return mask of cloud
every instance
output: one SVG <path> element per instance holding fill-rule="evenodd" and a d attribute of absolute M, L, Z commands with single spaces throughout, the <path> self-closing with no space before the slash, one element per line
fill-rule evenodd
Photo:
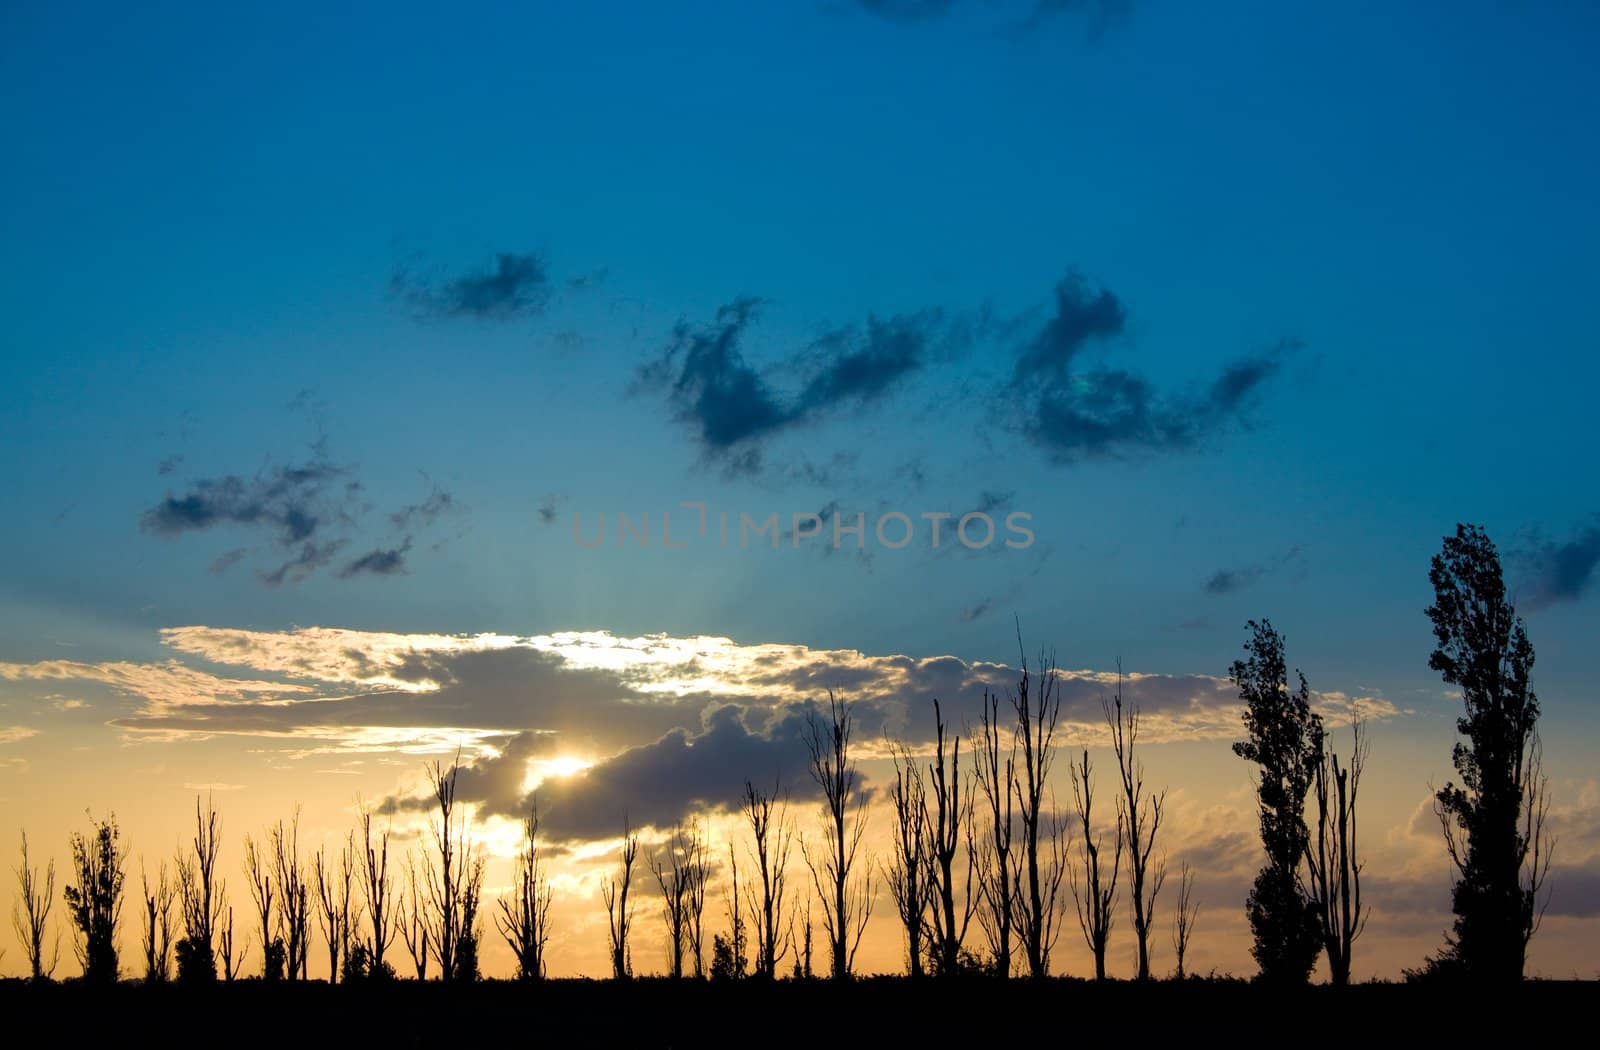
<path fill-rule="evenodd" d="M 490 321 L 506 321 L 542 313 L 551 297 L 551 282 L 544 260 L 537 254 L 500 253 L 486 266 L 440 281 L 418 276 L 405 269 L 395 272 L 390 281 L 391 291 L 405 300 L 420 320 L 469 318 Z"/>
<path fill-rule="evenodd" d="M 985 689 L 1002 692 L 1017 681 L 1015 667 L 945 656 L 875 655 L 778 643 L 741 644 L 721 637 L 621 636 L 595 631 L 526 636 L 393 634 L 313 627 L 272 633 L 189 625 L 162 631 L 162 642 L 175 658 L 155 664 L 50 662 L 0 665 L 0 678 L 59 696 L 62 682 L 76 682 L 86 703 L 112 708 L 111 725 L 145 743 L 231 735 L 256 738 L 290 759 L 329 753 L 449 754 L 460 746 L 475 770 L 469 798 L 508 816 L 520 810 L 543 762 L 560 757 L 588 763 L 586 774 L 538 784 L 554 822 L 572 836 L 613 834 L 625 807 L 637 823 L 668 824 L 696 808 L 727 807 L 742 780 L 780 777 L 796 796 L 807 792 L 801 735 L 811 705 L 832 688 L 853 704 L 862 760 L 886 757 L 887 736 L 924 751 L 930 746 L 932 700 L 939 698 L 951 725 L 977 722 Z M 1236 689 L 1217 676 L 1129 673 L 1122 680 L 1125 698 L 1141 707 L 1143 737 L 1151 742 L 1232 739 L 1241 729 Z M 1066 669 L 1059 679 L 1063 731 L 1087 745 L 1105 742 L 1101 699 L 1117 686 L 1116 672 Z M 1381 699 L 1322 693 L 1318 709 L 1346 711 L 1353 702 L 1375 721 L 1396 712 Z M 241 669 L 229 678 L 190 664 Z"/>
<path fill-rule="evenodd" d="M 567 500 L 566 496 L 558 494 L 548 494 L 541 501 L 536 510 L 540 523 L 547 526 L 555 523 L 559 515 L 560 508 Z"/>
<path fill-rule="evenodd" d="M 1278 372 L 1280 358 L 1295 347 L 1285 340 L 1270 351 L 1232 362 L 1201 393 L 1165 394 L 1139 373 L 1085 360 L 1090 350 L 1112 344 L 1126 332 L 1127 312 L 1120 299 L 1108 290 L 1094 287 L 1077 271 L 1071 271 L 1055 286 L 1053 312 L 1035 334 L 1020 345 L 1009 386 L 1003 396 L 1017 406 L 1020 431 L 1059 464 L 1188 450 L 1210 435 L 1242 420 L 1262 386 Z"/>
<path fill-rule="evenodd" d="M 1205 583 L 1203 589 L 1208 595 L 1221 596 L 1241 590 L 1264 577 L 1296 563 L 1301 559 L 1305 549 L 1300 545 L 1295 545 L 1279 558 L 1271 561 L 1251 563 L 1231 568 L 1220 569 L 1210 576 Z"/>
<path fill-rule="evenodd" d="M 396 530 L 403 531 L 430 525 L 441 516 L 458 508 L 453 496 L 434 483 L 428 496 L 421 502 L 405 506 L 390 514 L 390 520 Z"/>
<path fill-rule="evenodd" d="M 526 734 L 513 738 L 498 755 L 481 759 L 457 774 L 457 799 L 480 805 L 486 814 L 513 817 L 526 813 L 536 793 L 542 826 L 556 841 L 608 839 L 618 833 L 625 818 L 635 827 L 669 828 L 698 812 L 735 809 L 741 802 L 744 780 L 780 785 L 780 791 L 792 800 L 816 798 L 817 788 L 808 775 L 805 727 L 809 710 L 792 712 L 762 732 L 745 725 L 743 708 L 728 704 L 711 710 L 699 732 L 677 727 L 651 742 L 624 750 L 574 775 L 546 777 L 530 791 L 527 770 L 552 755 L 553 741 L 546 736 Z M 385 807 L 390 811 L 428 809 L 431 798 L 392 798 Z"/>
<path fill-rule="evenodd" d="M 769 373 L 748 363 L 742 348 L 759 315 L 762 300 L 744 296 L 720 307 L 712 323 L 697 328 L 684 321 L 676 325 L 671 341 L 639 371 L 634 391 L 663 390 L 675 420 L 690 430 L 708 460 L 720 462 L 730 474 L 757 473 L 762 467 L 762 446 L 768 438 L 794 425 L 821 420 L 844 404 L 865 405 L 885 398 L 904 378 L 920 368 L 939 317 L 934 313 L 869 319 L 863 328 L 848 327 L 832 330 L 798 353 L 790 355 Z M 786 395 L 777 389 L 770 375 L 784 371 L 799 371 L 809 376 L 797 392 Z"/>
<path fill-rule="evenodd" d="M 0 745 L 12 744 L 38 735 L 38 731 L 32 728 L 17 726 L 0 726 Z"/>
<path fill-rule="evenodd" d="M 349 578 L 361 575 L 388 576 L 406 574 L 406 562 L 405 557 L 411 547 L 411 539 L 409 535 L 399 547 L 385 549 L 375 549 L 351 561 L 339 570 L 339 578 Z"/>
<path fill-rule="evenodd" d="M 1558 543 L 1535 534 L 1526 547 L 1512 554 L 1525 579 L 1525 605 L 1535 610 L 1559 603 L 1579 600 L 1588 592 L 1596 577 L 1596 567 L 1600 562 L 1600 515 L 1587 523 L 1574 528 L 1566 540 Z"/>
<path fill-rule="evenodd" d="M 249 479 L 234 475 L 197 481 L 188 491 L 177 495 L 169 491 L 163 499 L 144 513 L 140 524 L 145 531 L 169 537 L 228 525 L 265 528 L 274 532 L 282 544 L 294 544 L 310 539 L 323 523 L 324 510 L 318 509 L 328 484 L 344 475 L 344 471 L 325 462 L 312 462 L 300 466 L 276 467 Z"/>
<path fill-rule="evenodd" d="M 261 546 L 234 546 L 214 556 L 208 571 L 219 576 L 253 554 L 266 562 L 255 575 L 268 588 L 297 583 L 333 563 L 355 540 L 372 507 L 365 499 L 365 486 L 351 476 L 351 469 L 329 463 L 319 440 L 317 458 L 300 465 L 272 466 L 250 477 L 232 474 L 195 481 L 186 490 L 169 491 L 140 517 L 141 530 L 149 534 L 172 538 L 222 529 L 257 536 Z M 463 511 L 450 492 L 431 482 L 428 495 L 385 516 L 394 532 L 364 554 L 344 563 L 336 576 L 402 575 L 415 533 L 427 529 L 447 515 Z M 308 397 L 303 391 L 296 402 L 297 406 Z"/>
<path fill-rule="evenodd" d="M 963 610 L 960 615 L 960 621 L 964 623 L 973 622 L 983 617 L 991 610 L 993 602 L 992 598 L 985 598 Z"/>

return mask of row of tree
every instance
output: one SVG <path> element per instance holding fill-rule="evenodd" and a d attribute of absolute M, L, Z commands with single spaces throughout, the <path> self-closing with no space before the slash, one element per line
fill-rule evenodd
<path fill-rule="evenodd" d="M 1101 705 L 1116 767 L 1110 820 L 1096 808 L 1098 782 L 1087 747 L 1068 759 L 1073 809 L 1061 812 L 1049 784 L 1060 746 L 1061 682 L 1053 658 L 1043 653 L 1003 695 L 985 691 L 980 723 L 962 740 L 934 700 L 932 755 L 890 741 L 892 848 L 876 865 L 863 853 L 869 805 L 859 774 L 851 707 L 832 692 L 808 722 L 809 774 L 822 794 L 820 835 L 800 834 L 781 787 L 745 782 L 741 813 L 746 841 L 728 846 L 727 932 L 704 942 L 706 898 L 714 867 L 707 830 L 693 822 L 671 829 L 647 863 L 659 896 L 672 978 L 813 977 L 815 925 L 820 924 L 829 976 L 850 978 L 881 881 L 894 905 L 911 978 L 969 973 L 1048 975 L 1070 899 L 1099 980 L 1122 898 L 1136 943 L 1137 980 L 1148 980 L 1167 859 L 1157 848 L 1168 796 L 1145 783 L 1139 706 L 1124 699 L 1121 680 Z M 239 976 L 247 938 L 256 936 L 265 980 L 306 980 L 316 919 L 332 980 L 393 977 L 393 944 L 403 942 L 416 977 L 465 982 L 478 978 L 484 859 L 456 793 L 460 761 L 428 767 L 433 807 L 426 850 L 390 870 L 390 830 L 376 828 L 369 808 L 339 848 L 301 855 L 298 815 L 243 843 L 253 930 L 238 932 L 217 862 L 221 825 L 212 804 L 196 799 L 194 837 L 152 873 L 141 863 L 139 895 L 145 980 L 206 982 Z M 1436 805 L 1456 873 L 1453 935 L 1424 971 L 1502 980 L 1520 978 L 1550 862 L 1531 675 L 1533 650 L 1505 595 L 1498 556 L 1482 530 L 1462 525 L 1431 564 L 1436 603 L 1428 609 L 1438 643 L 1429 663 L 1462 692 L 1466 709 L 1453 759 L 1462 780 L 1438 791 Z M 1361 720 L 1352 714 L 1350 749 L 1340 757 L 1301 673 L 1291 688 L 1283 637 L 1266 620 L 1250 623 L 1246 655 L 1229 670 L 1244 705 L 1245 738 L 1233 750 L 1254 764 L 1264 863 L 1245 904 L 1261 979 L 1303 984 L 1323 953 L 1334 984 L 1349 982 L 1353 949 L 1370 913 L 1362 899 L 1356 804 L 1368 751 Z M 63 892 L 85 981 L 115 981 L 128 858 L 113 817 L 70 839 L 73 879 Z M 495 902 L 494 922 L 525 981 L 544 977 L 553 903 L 536 802 L 526 818 L 508 892 Z M 34 979 L 47 978 L 59 963 L 59 942 L 46 943 L 57 872 L 33 865 L 24 833 L 13 919 Z M 640 837 L 625 821 L 618 870 L 602 887 L 613 977 L 631 977 Z M 1184 864 L 1170 926 L 1180 978 L 1198 915 L 1193 872 Z M 789 881 L 797 846 L 810 886 Z M 985 951 L 967 947 L 975 917 Z"/>

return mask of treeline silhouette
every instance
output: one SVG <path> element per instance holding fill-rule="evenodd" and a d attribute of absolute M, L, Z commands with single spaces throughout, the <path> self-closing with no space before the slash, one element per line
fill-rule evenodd
<path fill-rule="evenodd" d="M 630 982 L 641 897 L 653 900 L 665 933 L 671 982 L 848 981 L 882 885 L 893 905 L 910 980 L 1047 978 L 1061 937 L 1074 916 L 1101 983 L 1119 912 L 1126 915 L 1136 947 L 1136 985 L 1152 982 L 1154 941 L 1169 937 L 1182 982 L 1199 915 L 1193 870 L 1180 867 L 1171 918 L 1157 920 L 1169 869 L 1162 849 L 1167 793 L 1146 781 L 1140 708 L 1117 686 L 1101 701 L 1114 769 L 1109 813 L 1087 747 L 1068 757 L 1072 809 L 1057 810 L 1049 779 L 1060 754 L 1061 679 L 1052 655 L 1024 656 L 1013 688 L 983 694 L 980 722 L 962 738 L 934 701 L 931 757 L 892 742 L 893 777 L 886 786 L 893 844 L 883 857 L 864 849 L 868 817 L 851 706 L 833 692 L 811 711 L 805 739 L 809 774 L 821 794 L 821 835 L 800 835 L 781 786 L 745 781 L 741 811 L 744 842 L 728 845 L 725 929 L 706 940 L 707 893 L 717 866 L 706 827 L 691 821 L 673 828 L 640 868 L 641 838 L 624 817 L 617 868 L 602 888 L 612 980 Z M 113 815 L 73 834 L 62 900 L 84 985 L 110 987 L 126 974 L 153 986 L 238 982 L 254 945 L 249 977 L 271 984 L 306 983 L 313 950 L 325 950 L 330 984 L 374 986 L 395 982 L 406 962 L 414 980 L 463 985 L 479 981 L 482 940 L 492 929 L 510 949 L 519 983 L 543 982 L 555 908 L 536 797 L 525 819 L 508 892 L 484 906 L 485 857 L 457 795 L 460 757 L 427 767 L 433 802 L 422 849 L 391 858 L 392 833 L 367 806 L 341 844 L 302 851 L 299 813 L 242 842 L 249 915 L 236 916 L 218 860 L 222 821 L 210 800 L 196 799 L 193 835 L 168 862 L 140 865 L 136 899 L 143 957 L 132 964 L 118 953 L 129 889 L 129 853 Z M 1436 809 L 1454 870 L 1454 924 L 1442 949 L 1407 976 L 1503 983 L 1521 980 L 1551 860 L 1532 675 L 1533 648 L 1507 596 L 1498 554 L 1481 527 L 1461 525 L 1432 560 L 1434 650 L 1428 661 L 1463 697 L 1453 761 L 1460 778 L 1436 792 Z M 1350 983 L 1353 950 L 1367 922 L 1357 804 L 1368 751 L 1358 711 L 1343 750 L 1314 708 L 1305 675 L 1290 676 L 1283 638 L 1266 619 L 1249 622 L 1244 654 L 1228 671 L 1244 706 L 1244 737 L 1232 750 L 1254 766 L 1264 863 L 1245 902 L 1260 983 L 1304 986 L 1323 955 L 1332 986 Z M 36 866 L 24 831 L 12 920 L 33 983 L 49 983 L 60 963 L 60 936 L 49 934 L 58 878 L 54 863 Z"/>

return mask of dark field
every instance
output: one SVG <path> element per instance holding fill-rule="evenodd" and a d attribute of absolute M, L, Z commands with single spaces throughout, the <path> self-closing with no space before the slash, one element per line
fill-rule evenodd
<path fill-rule="evenodd" d="M 900 978 L 864 978 L 843 986 L 814 982 L 712 984 L 646 978 L 624 984 L 587 980 L 552 980 L 533 987 L 493 980 L 463 987 L 405 981 L 379 986 L 271 985 L 245 980 L 200 991 L 129 984 L 96 990 L 69 983 L 34 987 L 17 980 L 0 981 L 0 1008 L 11 1045 L 309 1046 L 635 1046 L 639 1047 L 764 1046 L 1145 1046 L 1154 1042 L 1245 1047 L 1439 1045 L 1477 1046 L 1499 1035 L 1507 1045 L 1554 1041 L 1589 1045 L 1600 988 L 1595 982 L 1534 981 L 1508 991 L 1410 983 L 1275 991 L 1237 980 L 1099 984 L 1076 980 L 926 982 L 915 986 Z"/>

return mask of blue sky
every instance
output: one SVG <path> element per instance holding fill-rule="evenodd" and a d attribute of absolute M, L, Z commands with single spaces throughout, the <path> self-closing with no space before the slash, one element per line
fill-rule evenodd
<path fill-rule="evenodd" d="M 1429 798 L 1449 770 L 1459 703 L 1429 669 L 1428 561 L 1458 522 L 1481 522 L 1498 543 L 1533 642 L 1560 855 L 1536 973 L 1589 972 L 1600 884 L 1596 613 L 1600 523 L 1593 401 L 1600 378 L 1600 142 L 1594 134 L 1600 18 L 1589 4 L 1187 4 L 1158 0 L 799 0 L 767 4 L 292 7 L 6 5 L 0 12 L 0 478 L 0 803 L 0 840 L 29 825 L 59 853 L 86 806 L 118 812 L 141 852 L 181 839 L 197 791 L 224 799 L 230 844 L 305 804 L 308 841 L 338 841 L 360 796 L 407 820 L 422 758 L 467 751 L 499 888 L 529 784 L 555 801 L 550 827 L 602 844 L 630 805 L 658 825 L 703 816 L 731 843 L 736 767 L 790 777 L 798 821 L 811 811 L 794 729 L 824 684 L 854 690 L 866 729 L 928 743 L 928 699 L 970 724 L 984 688 L 1012 682 L 1017 627 L 1066 667 L 1068 746 L 1101 746 L 1100 700 L 1120 659 L 1149 726 L 1151 777 L 1173 788 L 1168 856 L 1200 859 L 1207 935 L 1194 970 L 1250 971 L 1241 903 L 1258 860 L 1249 767 L 1229 752 L 1239 715 L 1227 674 L 1250 618 L 1271 617 L 1331 717 L 1359 701 L 1374 740 L 1362 830 L 1378 915 L 1357 972 L 1395 976 L 1439 945 L 1450 885 Z M 603 973 L 597 891 L 611 858 L 577 853 L 563 892 L 559 973 Z M 865 514 L 869 551 L 737 546 L 739 515 Z M 930 544 L 926 513 L 1028 515 L 1027 549 Z M 918 525 L 905 550 L 883 549 L 871 522 L 896 511 Z M 875 919 L 868 969 L 900 965 L 894 923 Z M 652 517 L 649 547 L 617 545 L 617 513 Z M 604 513 L 609 543 L 589 550 L 572 536 Z M 712 538 L 697 538 L 687 500 L 708 506 Z M 716 514 L 732 516 L 732 547 L 714 542 Z M 662 512 L 687 549 L 662 548 Z"/>
<path fill-rule="evenodd" d="M 1027 4 L 892 5 L 896 18 L 846 4 L 541 6 L 446 17 L 431 9 L 255 12 L 8 9 L 0 87 L 11 156 L 0 179 L 3 463 L 15 501 L 1 528 L 0 647 L 19 660 L 65 645 L 147 654 L 157 627 L 181 623 L 526 631 L 593 626 L 995 659 L 1010 653 L 1013 613 L 1073 664 L 1221 671 L 1248 616 L 1271 615 L 1289 634 L 1294 659 L 1347 686 L 1434 689 L 1426 667 L 1426 559 L 1457 520 L 1481 520 L 1508 550 L 1582 537 L 1596 513 L 1590 406 L 1595 380 L 1596 276 L 1595 16 L 1580 5 L 1091 5 L 1037 17 Z M 764 471 L 729 477 L 639 369 L 660 356 L 680 321 L 698 331 L 739 295 L 766 300 L 740 349 L 781 398 L 799 396 L 808 347 L 834 328 L 931 310 L 959 332 L 883 397 L 800 422 L 762 443 Z M 1021 345 L 1049 319 L 1055 284 L 1071 271 L 1118 299 L 1127 323 L 1085 353 L 1176 398 L 1202 388 L 1230 362 L 1294 341 L 1245 408 L 1182 449 L 1128 448 L 1062 465 L 1021 430 L 1006 390 Z M 579 551 L 570 540 L 571 512 L 661 512 L 688 498 L 763 515 L 840 507 L 964 512 L 989 492 L 1032 514 L 1040 549 L 1026 553 L 878 552 L 870 563 L 806 551 Z M 320 459 L 361 484 L 365 513 L 332 563 L 298 583 L 261 584 L 277 555 L 261 530 L 219 527 L 161 536 L 139 524 L 150 507 L 207 479 L 253 477 Z M 492 265 L 500 252 L 539 257 L 544 305 L 509 318 L 418 315 L 393 278 L 437 289 Z M 1593 604 L 1582 590 L 1537 612 L 1534 632 L 1554 688 L 1581 693 L 1593 680 Z M 386 517 L 439 489 L 453 506 L 405 551 L 405 574 L 337 578 L 338 565 L 403 538 Z M 822 483 L 792 476 L 801 463 L 835 467 Z M 252 552 L 225 573 L 207 571 L 219 553 Z M 561 518 L 546 527 L 536 510 L 554 495 Z M 1221 595 L 1204 586 L 1221 571 L 1240 585 Z"/>

